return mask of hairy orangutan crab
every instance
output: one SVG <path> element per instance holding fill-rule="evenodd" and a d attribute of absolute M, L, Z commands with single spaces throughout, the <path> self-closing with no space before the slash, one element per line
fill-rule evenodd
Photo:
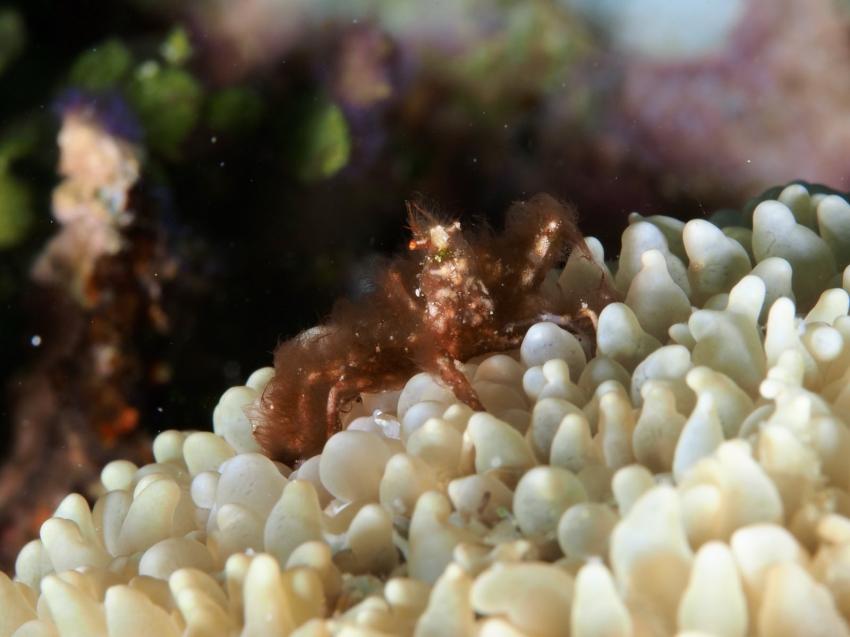
<path fill-rule="evenodd" d="M 475 391 L 457 365 L 482 353 L 515 349 L 532 323 L 556 316 L 564 326 L 577 326 L 583 317 L 567 315 L 561 305 L 541 291 L 545 276 L 574 248 L 588 252 L 573 211 L 548 195 L 537 195 L 529 201 L 515 204 L 509 212 L 505 230 L 501 235 L 464 236 L 459 222 L 442 222 L 417 204 L 408 204 L 408 217 L 412 234 L 408 254 L 394 259 L 377 279 L 375 291 L 357 303 L 338 301 L 327 323 L 307 330 L 276 347 L 275 372 L 252 415 L 255 437 L 268 455 L 289 464 L 320 452 L 327 438 L 340 428 L 340 411 L 363 392 L 375 392 L 398 388 L 419 369 L 436 374 L 450 387 L 458 399 L 475 409 L 483 409 Z M 597 310 L 616 295 L 601 276 L 597 299 L 581 299 Z"/>

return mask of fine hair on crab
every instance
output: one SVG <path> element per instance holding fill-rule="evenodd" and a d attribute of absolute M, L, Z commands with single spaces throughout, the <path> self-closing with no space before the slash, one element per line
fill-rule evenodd
<path fill-rule="evenodd" d="M 411 237 L 406 254 L 393 258 L 377 276 L 374 290 L 357 302 L 338 300 L 326 322 L 279 344 L 274 355 L 275 373 L 251 415 L 256 439 L 271 457 L 290 464 L 319 453 L 328 437 L 340 428 L 340 412 L 362 393 L 398 389 L 417 369 L 438 375 L 462 402 L 479 411 L 484 407 L 458 365 L 483 353 L 517 348 L 529 326 L 545 318 L 577 331 L 587 330 L 599 309 L 616 296 L 601 270 L 595 298 L 575 299 L 568 307 L 558 295 L 546 293 L 546 276 L 576 248 L 592 261 L 572 208 L 543 193 L 525 201 L 515 203 L 508 212 L 503 233 L 463 232 L 459 222 L 442 220 L 417 203 L 408 203 L 407 210 Z"/>

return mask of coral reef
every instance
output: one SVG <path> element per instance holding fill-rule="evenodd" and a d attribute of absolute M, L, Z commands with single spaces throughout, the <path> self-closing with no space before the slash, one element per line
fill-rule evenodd
<path fill-rule="evenodd" d="M 806 174 L 844 187 L 848 92 L 847 4 L 823 0 L 805 3 L 732 0 L 691 6 L 667 0 L 623 0 L 599 2 L 537 0 L 508 6 L 497 0 L 460 0 L 434 8 L 410 2 L 210 2 L 194 0 L 110 2 L 106 0 L 42 7 L 37 0 L 0 10 L 0 160 L 0 306 L 3 310 L 0 371 L 4 386 L 34 360 L 30 337 L 43 332 L 26 312 L 27 277 L 33 257 L 55 230 L 41 211 L 54 184 L 55 121 L 47 115 L 56 96 L 70 89 L 121 98 L 139 123 L 133 145 L 144 165 L 140 187 L 157 198 L 170 235 L 198 247 L 209 292 L 179 314 L 196 316 L 191 339 L 174 338 L 170 367 L 179 387 L 193 387 L 190 400 L 178 391 L 138 419 L 151 434 L 172 422 L 201 422 L 221 389 L 258 365 L 269 342 L 289 337 L 327 313 L 333 299 L 357 286 L 360 272 L 378 254 L 393 252 L 403 237 L 397 202 L 417 192 L 477 217 L 493 212 L 493 226 L 510 200 L 543 190 L 570 199 L 582 212 L 584 229 L 612 246 L 619 224 L 613 221 L 631 210 L 660 210 L 688 218 L 719 205 L 740 205 L 742 191 Z M 91 237 L 68 232 L 62 244 L 68 252 L 114 250 L 117 226 L 97 223 Z M 220 331 L 246 314 L 254 319 L 250 329 Z M 0 419 L 0 440 L 9 440 L 15 422 Z M 597 12 L 592 24 L 576 6 Z M 298 304 L 275 303 L 275 297 L 298 298 Z M 13 411 L 0 394 L 0 413 Z"/>
<path fill-rule="evenodd" d="M 39 255 L 32 268 L 27 300 L 33 319 L 31 344 L 36 353 L 31 364 L 17 375 L 11 386 L 10 426 L 15 436 L 0 465 L 0 565 L 10 567 L 19 548 L 36 534 L 41 523 L 58 504 L 71 483 L 89 498 L 99 491 L 93 488 L 102 464 L 117 456 L 140 462 L 150 460 L 149 438 L 138 426 L 143 408 L 142 386 L 151 395 L 168 380 L 169 370 L 159 343 L 172 326 L 165 308 L 165 289 L 176 274 L 177 260 L 167 252 L 164 238 L 151 213 L 136 195 L 135 206 L 129 202 L 140 172 L 140 148 L 121 134 L 128 132 L 125 106 L 113 100 L 92 100 L 76 94 L 65 103 L 62 126 L 58 136 L 60 182 L 53 192 L 53 214 L 61 227 Z"/>
<path fill-rule="evenodd" d="M 91 509 L 80 495 L 68 495 L 17 558 L 15 580 L 0 574 L 0 635 L 206 636 L 447 635 L 698 635 L 779 637 L 850 634 L 850 490 L 848 412 L 850 365 L 850 205 L 845 198 L 792 184 L 738 217 L 741 226 L 633 215 L 609 274 L 624 298 L 601 311 L 594 357 L 567 331 L 546 321 L 530 327 L 518 351 L 480 356 L 463 367 L 487 411 L 472 412 L 432 375 L 418 373 L 399 391 L 367 395 L 320 453 L 293 470 L 260 454 L 246 414 L 275 372 L 265 367 L 224 393 L 213 415 L 214 432 L 163 431 L 153 443 L 154 464 L 111 461 L 100 474 L 103 493 Z M 575 252 L 557 278 L 560 292 L 571 298 L 584 296 L 588 272 L 606 266 L 599 243 L 586 239 L 595 264 Z"/>

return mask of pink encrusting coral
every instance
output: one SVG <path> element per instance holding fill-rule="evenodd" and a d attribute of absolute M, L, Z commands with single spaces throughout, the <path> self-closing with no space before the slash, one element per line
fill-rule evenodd
<path fill-rule="evenodd" d="M 817 0 L 802 3 L 794 0 L 740 0 L 740 13 L 733 27 L 714 49 L 696 57 L 645 55 L 632 51 L 622 62 L 622 107 L 614 116 L 651 161 L 664 166 L 687 190 L 711 192 L 719 183 L 740 192 L 763 189 L 775 183 L 795 179 L 815 180 L 845 189 L 850 183 L 850 168 L 844 158 L 850 139 L 850 127 L 846 115 L 850 107 L 850 80 L 845 70 L 850 68 L 850 42 L 847 37 L 848 9 L 828 0 Z M 645 3 L 651 12 L 658 3 Z"/>

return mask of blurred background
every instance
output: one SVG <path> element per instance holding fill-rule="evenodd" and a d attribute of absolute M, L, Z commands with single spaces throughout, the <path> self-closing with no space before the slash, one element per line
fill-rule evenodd
<path fill-rule="evenodd" d="M 363 295 L 379 256 L 394 253 L 405 242 L 404 201 L 419 196 L 440 214 L 498 226 L 509 203 L 543 190 L 578 205 L 583 229 L 612 249 L 630 211 L 691 218 L 743 203 L 769 186 L 800 178 L 847 191 L 850 166 L 850 0 L 348 0 L 33 0 L 0 2 L 0 515 L 0 566 L 4 567 L 69 489 L 90 494 L 101 466 L 115 456 L 149 462 L 149 439 L 164 428 L 208 428 L 220 392 L 267 363 L 277 342 L 323 319 L 335 297 Z"/>

